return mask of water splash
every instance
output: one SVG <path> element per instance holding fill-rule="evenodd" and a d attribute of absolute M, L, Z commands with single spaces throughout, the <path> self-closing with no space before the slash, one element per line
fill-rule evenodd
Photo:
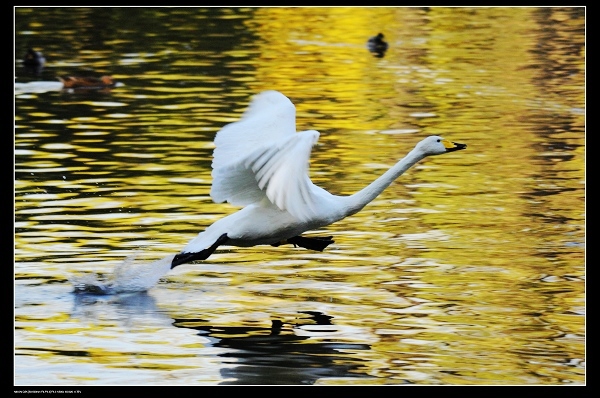
<path fill-rule="evenodd" d="M 170 255 L 159 260 L 149 263 L 145 261 L 136 261 L 136 255 L 132 255 L 116 266 L 113 274 L 107 277 L 103 277 L 96 274 L 88 274 L 81 276 L 76 276 L 70 280 L 73 284 L 75 293 L 83 293 L 105 295 L 128 292 L 140 292 L 145 291 L 151 288 L 171 269 L 171 265 L 174 255 Z"/>

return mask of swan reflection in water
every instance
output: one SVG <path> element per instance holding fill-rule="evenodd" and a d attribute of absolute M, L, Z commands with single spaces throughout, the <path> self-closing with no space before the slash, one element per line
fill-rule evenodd
<path fill-rule="evenodd" d="M 332 317 L 316 311 L 300 311 L 295 319 L 286 321 L 271 319 L 271 325 L 249 326 L 231 326 L 215 324 L 206 318 L 174 318 L 156 305 L 155 298 L 146 292 L 113 294 L 83 293 L 74 293 L 74 307 L 71 314 L 73 318 L 90 320 L 106 318 L 108 312 L 111 319 L 119 319 L 122 326 L 133 327 L 149 323 L 195 331 L 199 341 L 204 345 L 203 351 L 208 356 L 215 356 L 211 347 L 219 348 L 217 356 L 221 364 L 219 372 L 223 380 L 218 384 L 227 385 L 313 385 L 320 379 L 334 378 L 359 379 L 365 380 L 373 377 L 366 374 L 366 363 L 363 355 L 354 355 L 360 351 L 372 350 L 369 344 L 350 343 L 334 336 L 340 329 L 333 324 Z"/>
<path fill-rule="evenodd" d="M 174 325 L 178 327 L 197 330 L 199 335 L 214 341 L 213 346 L 228 349 L 226 353 L 220 355 L 226 362 L 237 366 L 220 368 L 220 373 L 226 380 L 219 384 L 227 385 L 311 385 L 322 378 L 370 378 L 363 370 L 365 360 L 351 354 L 354 351 L 370 350 L 370 345 L 342 342 L 336 342 L 334 338 L 323 339 L 336 330 L 331 321 L 332 317 L 319 312 L 309 311 L 299 311 L 300 316 L 291 323 L 275 320 L 271 320 L 271 327 L 247 326 L 216 326 L 203 319 L 176 319 Z"/>

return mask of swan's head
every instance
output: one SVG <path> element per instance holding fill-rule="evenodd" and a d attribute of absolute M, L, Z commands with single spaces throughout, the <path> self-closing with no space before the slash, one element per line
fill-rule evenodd
<path fill-rule="evenodd" d="M 418 143 L 415 148 L 426 156 L 442 154 L 459 150 L 466 149 L 467 145 L 450 141 L 438 136 L 429 136 Z"/>

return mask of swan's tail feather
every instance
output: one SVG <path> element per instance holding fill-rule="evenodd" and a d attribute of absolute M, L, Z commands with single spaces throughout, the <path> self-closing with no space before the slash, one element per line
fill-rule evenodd
<path fill-rule="evenodd" d="M 332 236 L 320 237 L 309 237 L 297 236 L 272 245 L 274 246 L 278 246 L 282 244 L 288 243 L 308 249 L 318 251 L 322 251 L 330 244 L 334 243 Z"/>

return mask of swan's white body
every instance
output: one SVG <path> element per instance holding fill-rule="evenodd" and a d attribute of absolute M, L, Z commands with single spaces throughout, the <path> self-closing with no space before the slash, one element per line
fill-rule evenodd
<path fill-rule="evenodd" d="M 267 91 L 255 96 L 240 121 L 227 125 L 216 134 L 213 163 L 211 197 L 217 203 L 226 202 L 244 207 L 240 210 L 215 222 L 189 242 L 173 261 L 172 267 L 187 262 L 208 257 L 220 245 L 227 245 L 245 247 L 264 244 L 277 245 L 308 231 L 321 228 L 357 212 L 374 199 L 399 176 L 420 160 L 428 156 L 464 149 L 466 145 L 453 143 L 436 136 L 429 137 L 421 141 L 412 151 L 375 181 L 360 191 L 351 196 L 336 196 L 313 184 L 308 177 L 308 165 L 312 147 L 318 139 L 319 133 L 313 130 L 296 132 L 295 119 L 295 107 L 287 97 L 276 91 Z"/>

